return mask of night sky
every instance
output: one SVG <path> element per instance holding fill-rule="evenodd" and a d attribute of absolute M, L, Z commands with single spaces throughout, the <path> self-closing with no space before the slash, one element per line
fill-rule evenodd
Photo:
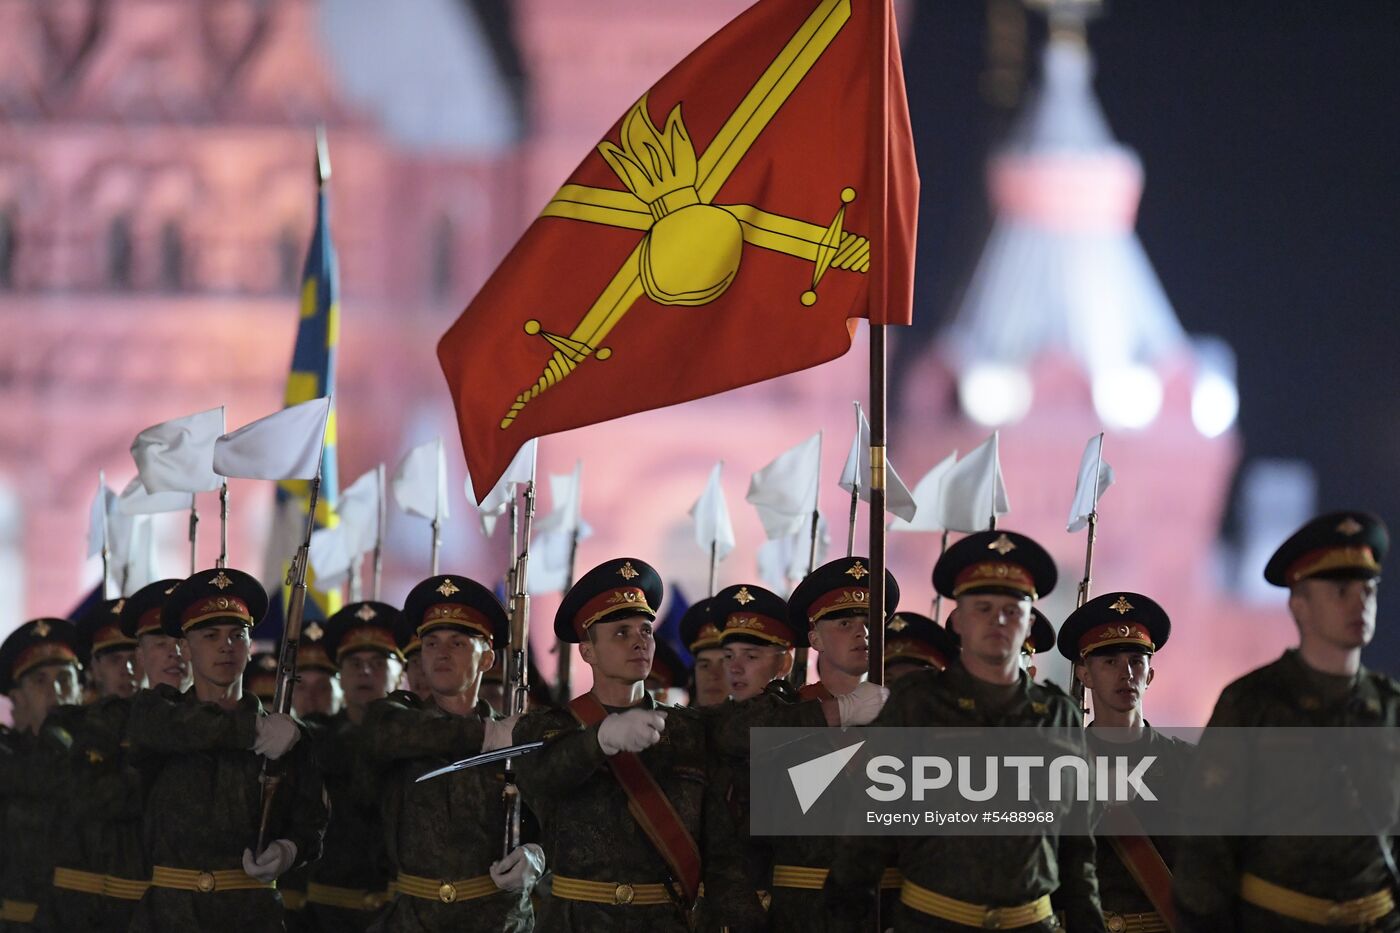
<path fill-rule="evenodd" d="M 1089 37 L 1098 65 L 1096 88 L 1115 135 L 1141 155 L 1147 178 L 1137 231 L 1187 332 L 1222 336 L 1238 354 L 1244 458 L 1282 458 L 1307 460 L 1317 470 L 1319 509 L 1362 508 L 1377 512 L 1400 537 L 1400 332 L 1396 319 L 1400 278 L 1400 4 L 1387 0 L 1321 3 L 1310 0 L 1109 0 L 1105 15 L 1091 23 Z M 915 329 L 929 340 L 950 311 L 981 249 L 990 221 L 981 180 L 984 155 L 1012 115 L 981 92 L 988 68 L 986 6 L 978 0 L 915 0 L 904 61 L 923 182 Z M 1400 675 L 1400 596 L 1382 591 L 1378 636 L 1364 658 L 1369 665 Z M 1045 24 L 1031 15 L 1026 78 L 1034 77 Z"/>

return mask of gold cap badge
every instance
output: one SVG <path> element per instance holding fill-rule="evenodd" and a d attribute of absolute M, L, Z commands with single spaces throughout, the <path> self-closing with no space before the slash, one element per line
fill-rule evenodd
<path fill-rule="evenodd" d="M 1126 599 L 1124 596 L 1120 595 L 1116 601 L 1107 608 L 1117 612 L 1121 615 L 1125 614 L 1135 608 Z"/>
<path fill-rule="evenodd" d="M 845 573 L 858 581 L 869 575 L 869 571 L 865 567 L 861 561 L 856 560 L 850 568 Z"/>
<path fill-rule="evenodd" d="M 988 549 L 993 550 L 1002 556 L 1004 556 L 1016 548 L 1016 544 L 1010 540 L 1006 534 L 1002 533 L 998 538 L 988 544 Z"/>
<path fill-rule="evenodd" d="M 225 574 L 223 570 L 220 570 L 215 577 L 211 578 L 208 582 L 222 591 L 223 590 L 233 585 L 233 581 Z"/>
<path fill-rule="evenodd" d="M 756 599 L 747 589 L 746 586 L 741 586 L 740 590 L 735 593 L 734 598 L 740 605 L 746 605 Z"/>
<path fill-rule="evenodd" d="M 305 629 L 306 637 L 311 641 L 315 642 L 320 640 L 324 635 L 324 630 L 314 619 Z"/>
<path fill-rule="evenodd" d="M 354 614 L 356 618 L 366 622 L 370 621 L 377 617 L 376 611 L 368 604 L 364 604 Z"/>
<path fill-rule="evenodd" d="M 903 617 L 896 617 L 888 624 L 887 629 L 894 632 L 900 632 L 907 628 L 909 624 Z"/>
<path fill-rule="evenodd" d="M 460 591 L 458 587 L 449 579 L 444 578 L 441 584 L 436 589 L 442 596 L 449 597 Z"/>
<path fill-rule="evenodd" d="M 1364 526 L 1351 516 L 1349 516 L 1336 527 L 1336 531 L 1349 537 L 1357 534 L 1364 530 Z"/>
<path fill-rule="evenodd" d="M 47 622 L 42 620 L 36 623 L 33 629 L 34 634 L 41 638 L 47 637 L 50 633 L 51 629 Z"/>
<path fill-rule="evenodd" d="M 619 576 L 626 580 L 631 580 L 640 575 L 638 571 L 631 565 L 630 561 L 625 561 L 621 568 L 617 571 Z"/>

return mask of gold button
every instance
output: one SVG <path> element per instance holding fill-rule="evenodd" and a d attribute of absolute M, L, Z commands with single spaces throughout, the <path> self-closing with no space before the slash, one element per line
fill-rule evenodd
<path fill-rule="evenodd" d="M 202 893 L 212 893 L 215 889 L 215 879 L 212 873 L 205 871 L 199 873 L 196 879 L 196 889 Z"/>
<path fill-rule="evenodd" d="M 1126 921 L 1122 916 L 1115 914 L 1105 913 L 1106 926 L 1109 933 L 1124 933 L 1126 930 Z"/>
<path fill-rule="evenodd" d="M 438 892 L 438 896 L 441 902 L 451 904 L 457 899 L 457 891 L 454 885 L 450 882 L 443 882 L 440 887 Z"/>
<path fill-rule="evenodd" d="M 622 883 L 617 885 L 614 894 L 615 904 L 620 905 L 627 905 L 633 902 L 635 895 L 633 887 L 630 884 Z"/>

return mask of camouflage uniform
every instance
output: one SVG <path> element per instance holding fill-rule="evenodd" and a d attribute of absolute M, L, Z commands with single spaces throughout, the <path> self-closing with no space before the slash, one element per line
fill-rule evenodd
<path fill-rule="evenodd" d="M 500 767 L 481 766 L 416 784 L 421 774 L 481 750 L 484 735 L 483 722 L 493 714 L 489 706 L 478 702 L 474 716 L 455 716 L 407 691 L 400 691 L 370 705 L 362 734 L 367 764 L 381 790 L 384 837 L 390 861 L 397 867 L 400 892 L 374 930 L 395 933 L 399 931 L 528 931 L 533 927 L 529 896 L 501 891 L 488 878 L 489 865 L 500 858 L 505 819 L 502 791 L 505 781 Z M 436 897 L 411 896 L 403 892 L 405 875 L 430 880 Z"/>
<path fill-rule="evenodd" d="M 1186 837 L 1179 840 L 1175 872 L 1175 894 L 1181 911 L 1193 930 L 1286 933 L 1303 933 L 1324 927 L 1286 917 L 1240 899 L 1240 881 L 1245 872 L 1304 895 L 1335 901 L 1347 901 L 1391 889 L 1394 883 L 1380 846 L 1394 841 L 1376 836 L 1286 837 Z M 1289 650 L 1278 660 L 1248 674 L 1224 688 L 1210 719 L 1200 755 L 1202 769 L 1192 775 L 1191 792 L 1200 795 L 1207 765 L 1218 760 L 1208 741 L 1210 727 L 1394 727 L 1400 724 L 1400 683 L 1382 674 L 1361 669 L 1354 677 L 1328 675 L 1310 669 L 1295 650 Z M 1400 930 L 1400 913 L 1394 912 L 1365 927 L 1349 926 L 1344 929 Z"/>
<path fill-rule="evenodd" d="M 0 928 L 9 933 L 53 928 L 45 923 L 59 836 L 56 832 L 62 805 L 69 796 L 69 773 L 65 763 L 66 749 L 54 730 L 46 726 L 37 736 L 26 731 L 10 732 L 5 750 L 0 753 L 0 799 L 3 803 L 0 828 L 0 895 L 4 902 L 4 921 Z"/>
<path fill-rule="evenodd" d="M 199 701 L 192 689 L 183 695 L 167 685 L 139 692 L 133 701 L 128 733 L 134 764 L 154 769 L 144 817 L 145 846 L 155 873 L 163 868 L 197 872 L 242 871 L 242 851 L 256 845 L 261 812 L 260 757 L 251 751 L 261 705 L 256 697 L 244 696 L 235 711 Z M 186 890 L 152 885 L 136 909 L 132 931 L 188 931 L 242 933 L 283 930 L 282 900 L 272 887 L 243 890 Z M 306 734 L 281 760 L 283 777 L 275 800 L 270 838 L 286 838 L 296 845 L 298 865 L 319 858 L 327 817 L 324 790 Z"/>

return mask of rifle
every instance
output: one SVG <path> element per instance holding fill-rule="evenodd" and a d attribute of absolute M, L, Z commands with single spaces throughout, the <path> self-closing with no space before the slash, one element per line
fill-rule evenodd
<path fill-rule="evenodd" d="M 511 601 L 510 644 L 506 658 L 505 679 L 507 713 L 512 716 L 524 711 L 528 700 L 528 663 L 527 659 L 529 600 L 527 585 L 530 531 L 535 507 L 535 482 L 533 472 L 524 492 L 526 502 L 522 525 L 521 548 L 515 564 L 514 593 Z M 521 802 L 514 775 L 513 760 L 507 759 L 504 766 L 505 783 L 502 793 L 506 814 L 503 842 L 503 856 L 508 854 L 520 845 L 521 827 Z"/>
<path fill-rule="evenodd" d="M 296 680 L 296 657 L 303 622 L 307 589 L 306 582 L 310 539 L 314 528 L 321 479 L 320 470 L 310 482 L 310 493 L 305 535 L 288 570 L 285 584 L 291 588 L 291 597 L 285 621 L 279 653 L 279 663 L 273 703 L 273 712 L 290 713 L 293 691 Z M 261 804 L 256 853 L 260 855 L 266 849 L 274 799 L 282 777 L 282 760 L 274 761 L 264 758 L 259 779 L 261 786 Z"/>

